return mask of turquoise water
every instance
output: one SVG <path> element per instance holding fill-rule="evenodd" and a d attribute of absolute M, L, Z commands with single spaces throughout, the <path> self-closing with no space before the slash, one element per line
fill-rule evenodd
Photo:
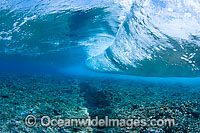
<path fill-rule="evenodd" d="M 25 126 L 23 121 L 26 115 L 34 113 L 38 117 L 47 114 L 53 117 L 60 116 L 72 118 L 98 115 L 103 116 L 107 115 L 127 118 L 131 117 L 150 118 L 165 118 L 172 117 L 176 119 L 177 123 L 176 127 L 135 128 L 130 130 L 123 128 L 110 128 L 98 127 L 92 128 L 93 133 L 99 131 L 106 132 L 110 131 L 121 132 L 129 131 L 144 132 L 200 132 L 200 126 L 199 121 L 200 117 L 200 51 L 200 2 L 196 0 L 187 1 L 183 0 L 169 1 L 171 0 L 97 0 L 93 1 L 87 0 L 62 0 L 58 1 L 50 0 L 0 0 L 0 95 L 2 107 L 0 107 L 0 132 L 67 132 L 71 131 L 75 132 L 82 131 L 86 132 L 86 128 L 44 128 L 38 125 L 34 128 L 29 128 Z M 32 97 L 37 97 L 34 102 L 30 102 Z M 85 108 L 89 112 L 84 112 Z M 152 113 L 153 110 L 157 112 Z"/>
<path fill-rule="evenodd" d="M 19 60 L 36 64 L 49 65 L 57 67 L 67 67 L 71 62 L 76 63 L 82 63 L 89 68 L 95 71 L 109 73 L 118 73 L 135 76 L 156 77 L 199 77 L 199 31 L 200 27 L 199 16 L 199 1 L 189 2 L 178 0 L 179 1 L 157 0 L 148 1 L 144 0 L 136 1 L 132 0 L 126 1 L 111 0 L 105 1 L 101 0 L 95 1 L 80 0 L 76 1 L 71 0 L 67 1 L 64 0 L 57 3 L 53 1 L 12 1 L 2 0 L 0 12 L 1 13 L 0 26 L 0 52 L 3 59 L 11 59 L 11 62 L 16 61 L 15 56 L 21 56 Z"/>

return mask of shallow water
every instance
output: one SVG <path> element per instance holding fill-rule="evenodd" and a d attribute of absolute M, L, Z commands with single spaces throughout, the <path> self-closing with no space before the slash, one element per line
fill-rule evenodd
<path fill-rule="evenodd" d="M 118 79 L 111 77 L 89 77 L 83 76 L 81 77 L 61 75 L 41 75 L 15 74 L 0 74 L 0 87 L 1 109 L 0 117 L 1 119 L 0 124 L 2 132 L 68 132 L 81 132 L 79 131 L 88 132 L 133 132 L 131 131 L 140 132 L 150 132 L 154 131 L 159 132 L 199 132 L 199 129 L 200 91 L 199 87 L 194 87 L 178 83 L 171 85 L 164 83 L 153 83 L 140 80 L 126 79 Z M 87 128 L 89 127 L 54 127 L 50 126 L 47 128 L 41 126 L 39 119 L 45 115 L 55 119 L 62 118 L 72 119 L 73 118 L 88 118 L 89 116 L 94 119 L 96 115 L 101 119 L 108 115 L 109 118 L 128 119 L 132 118 L 137 119 L 162 119 L 171 118 L 175 119 L 176 126 L 170 127 L 160 126 L 162 127 L 130 127 L 132 128 L 124 127 L 108 127 L 102 126 Z M 31 114 L 38 118 L 37 124 L 33 127 L 27 127 L 24 122 L 24 119 Z"/>
<path fill-rule="evenodd" d="M 25 0 L 0 0 L 0 99 L 1 104 L 0 111 L 0 132 L 7 132 L 115 132 L 200 132 L 200 81 L 200 62 L 199 58 L 200 28 L 200 4 L 198 0 L 187 1 L 181 0 L 174 1 L 164 0 L 97 0 L 93 1 L 85 0 L 62 0 L 58 1 L 48 0 L 29 1 Z M 108 115 L 110 118 L 139 119 L 165 119 L 174 118 L 176 125 L 172 127 L 168 126 L 142 126 L 130 128 L 126 126 L 118 127 L 108 127 L 104 126 L 84 127 L 73 126 L 65 127 L 42 127 L 38 121 L 43 115 L 47 115 L 53 118 L 83 118 L 99 116 L 101 119 Z M 37 124 L 33 127 L 28 127 L 25 122 L 27 115 L 33 115 L 37 117 Z"/>

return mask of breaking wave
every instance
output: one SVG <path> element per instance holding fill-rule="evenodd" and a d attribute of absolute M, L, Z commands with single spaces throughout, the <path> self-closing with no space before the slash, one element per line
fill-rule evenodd
<path fill-rule="evenodd" d="M 40 56 L 44 54 L 48 54 L 54 52 L 62 52 L 75 47 L 83 48 L 87 56 L 86 61 L 86 65 L 90 68 L 97 71 L 119 73 L 141 76 L 157 76 L 161 77 L 182 76 L 190 77 L 191 76 L 200 76 L 200 56 L 199 52 L 200 44 L 200 2 L 197 0 L 136 0 L 97 0 L 93 1 L 85 0 L 59 0 L 61 1 L 47 0 L 32 1 L 24 0 L 0 0 L 0 50 L 1 54 L 13 54 L 35 56 Z"/>

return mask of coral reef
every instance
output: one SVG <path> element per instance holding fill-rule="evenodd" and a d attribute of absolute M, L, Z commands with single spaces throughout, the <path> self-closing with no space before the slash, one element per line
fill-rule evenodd
<path fill-rule="evenodd" d="M 75 78 L 63 76 L 32 75 L 2 74 L 0 76 L 0 132 L 82 132 L 80 131 L 87 132 L 200 132 L 200 90 L 197 86 L 196 88 L 177 84 L 172 86 L 163 84 L 143 83 L 130 80 L 123 80 L 104 78 Z M 53 118 L 85 118 L 98 116 L 100 118 L 107 116 L 111 118 L 123 118 L 148 119 L 146 120 L 155 119 L 167 119 L 171 118 L 175 119 L 176 125 L 175 127 L 134 127 L 131 129 L 115 127 L 49 127 L 45 128 L 38 124 L 32 128 L 25 126 L 24 119 L 28 114 L 32 114 L 40 118 L 45 115 L 47 115 Z"/>

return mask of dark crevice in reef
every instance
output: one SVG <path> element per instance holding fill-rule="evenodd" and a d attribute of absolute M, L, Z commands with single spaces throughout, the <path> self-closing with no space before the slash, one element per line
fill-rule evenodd
<path fill-rule="evenodd" d="M 105 118 L 105 116 L 109 116 L 110 113 L 111 115 L 111 102 L 108 97 L 108 96 L 105 91 L 101 90 L 98 90 L 98 88 L 96 86 L 88 84 L 87 82 L 83 82 L 79 84 L 81 96 L 84 97 L 85 101 L 86 101 L 86 105 L 85 106 L 87 107 L 91 118 L 95 118 L 97 115 L 100 118 Z"/>

